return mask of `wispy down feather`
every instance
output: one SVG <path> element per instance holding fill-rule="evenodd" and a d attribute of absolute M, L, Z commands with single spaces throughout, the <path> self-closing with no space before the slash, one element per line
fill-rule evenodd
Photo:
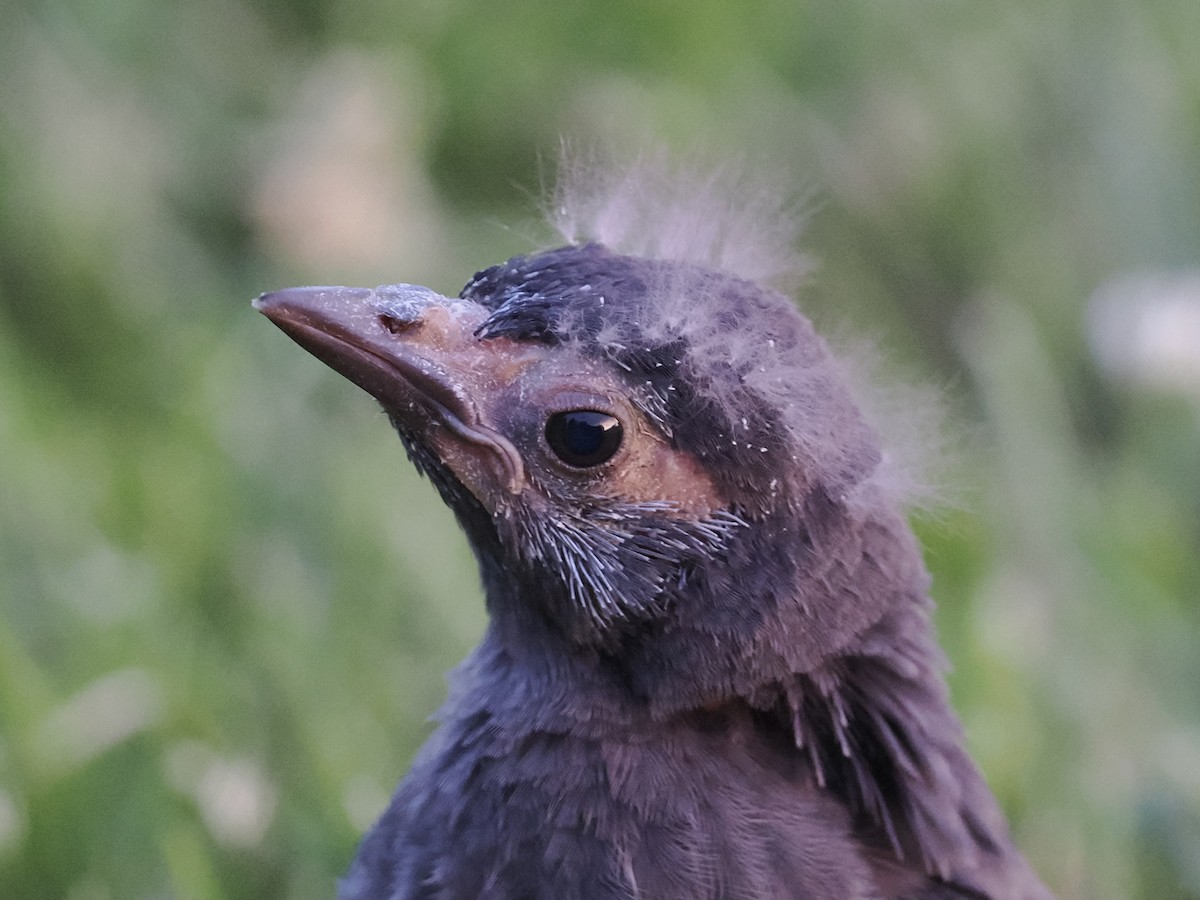
<path fill-rule="evenodd" d="M 564 240 L 573 244 L 595 241 L 623 254 L 699 265 L 768 285 L 789 286 L 809 272 L 809 262 L 798 249 L 803 222 L 803 198 L 785 177 L 733 164 L 678 163 L 662 149 L 644 151 L 630 161 L 620 161 L 601 151 L 582 152 L 568 147 L 562 152 L 547 217 Z"/>

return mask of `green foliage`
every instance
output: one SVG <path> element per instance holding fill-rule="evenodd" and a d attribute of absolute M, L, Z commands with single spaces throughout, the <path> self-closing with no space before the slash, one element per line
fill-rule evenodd
<path fill-rule="evenodd" d="M 801 302 L 827 329 L 865 331 L 948 390 L 963 441 L 958 507 L 922 522 L 958 704 L 975 751 L 1035 865 L 1062 897 L 1200 898 L 1200 339 L 1200 183 L 1200 6 L 1191 0 L 970 4 L 944 2 L 542 3 L 220 0 L 201 5 L 77 1 L 6 9 L 0 48 L 0 896 L 36 899 L 326 897 L 424 735 L 444 689 L 443 674 L 474 642 L 484 622 L 473 565 L 449 515 L 413 473 L 371 401 L 283 340 L 247 303 L 256 292 L 297 283 L 419 281 L 452 292 L 477 268 L 532 246 L 540 158 L 554 158 L 560 136 L 635 149 L 650 134 L 680 148 L 782 164 L 814 203 L 809 246 L 822 268 Z"/>

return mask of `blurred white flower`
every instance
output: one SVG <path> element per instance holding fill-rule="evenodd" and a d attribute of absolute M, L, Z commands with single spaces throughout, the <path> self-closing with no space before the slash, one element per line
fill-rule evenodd
<path fill-rule="evenodd" d="M 219 842 L 227 846 L 248 848 L 259 845 L 273 819 L 278 801 L 278 791 L 257 760 L 244 757 L 224 757 L 198 741 L 183 741 L 171 748 L 164 761 L 167 779 L 177 790 L 192 797 L 207 828 Z"/>
<path fill-rule="evenodd" d="M 273 817 L 277 803 L 277 791 L 256 761 L 244 758 L 235 759 L 218 758 L 209 765 L 201 779 L 196 792 L 196 798 L 204 821 L 215 837 L 224 844 L 245 847 L 255 846 L 261 841 Z"/>
<path fill-rule="evenodd" d="M 1114 377 L 1139 387 L 1182 393 L 1200 400 L 1200 270 L 1127 275 L 1109 282 L 1096 291 L 1088 305 L 1088 321 L 1092 350 L 1100 366 Z"/>

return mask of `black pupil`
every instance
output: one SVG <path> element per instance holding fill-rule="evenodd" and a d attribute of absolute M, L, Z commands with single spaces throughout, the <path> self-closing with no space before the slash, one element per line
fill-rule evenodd
<path fill-rule="evenodd" d="M 553 452 L 565 463 L 573 467 L 582 468 L 597 466 L 611 458 L 620 446 L 623 430 L 619 420 L 610 414 L 591 410 L 575 410 L 553 414 L 548 420 L 545 431 L 546 440 Z"/>

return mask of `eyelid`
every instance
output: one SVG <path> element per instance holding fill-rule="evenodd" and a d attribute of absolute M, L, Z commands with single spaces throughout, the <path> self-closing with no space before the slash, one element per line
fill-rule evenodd
<path fill-rule="evenodd" d="M 544 415 L 546 419 L 555 414 L 577 410 L 590 410 L 607 414 L 617 418 L 625 429 L 629 427 L 631 418 L 627 403 L 621 398 L 606 394 L 581 391 L 564 391 L 555 394 L 544 406 Z"/>

